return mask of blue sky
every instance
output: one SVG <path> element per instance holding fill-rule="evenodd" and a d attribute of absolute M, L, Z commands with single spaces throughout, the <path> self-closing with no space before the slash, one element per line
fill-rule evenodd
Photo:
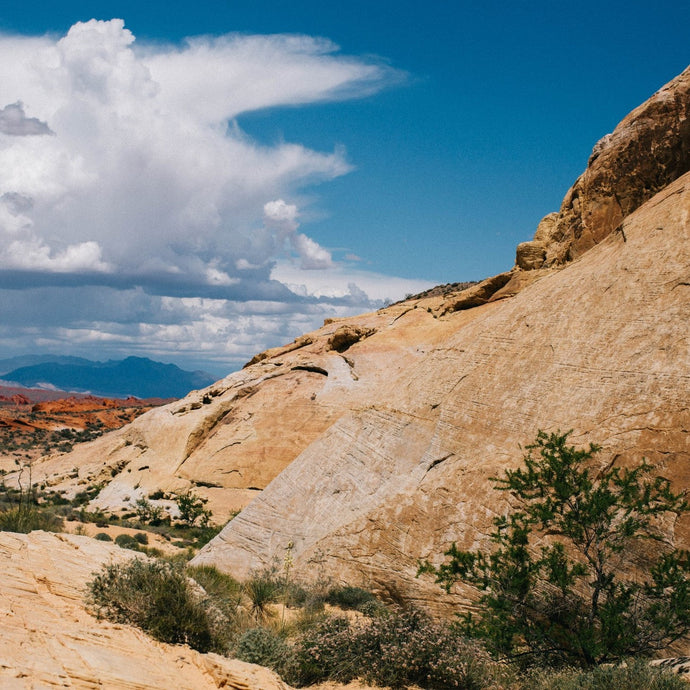
<path fill-rule="evenodd" d="M 65 2 L 37 4 L 6 3 L 0 10 L 0 57 L 6 65 L 0 76 L 0 121 L 19 118 L 23 134 L 5 128 L 5 161 L 24 161 L 42 174 L 0 177 L 0 194 L 9 210 L 0 265 L 0 355 L 49 350 L 101 359 L 136 353 L 224 374 L 262 348 L 286 342 L 330 316 L 364 311 L 431 284 L 481 278 L 511 268 L 516 244 L 530 238 L 541 216 L 558 208 L 566 190 L 585 166 L 592 146 L 632 109 L 687 66 L 690 5 L 676 2 L 485 2 L 214 2 Z M 146 148 L 159 130 L 154 115 L 166 107 L 184 110 L 186 127 L 203 125 L 207 144 L 211 129 L 227 125 L 232 146 L 200 172 L 193 184 L 208 174 L 208 185 L 197 188 L 179 172 L 197 162 L 181 154 L 161 160 L 164 149 Z M 300 43 L 200 39 L 196 50 L 185 50 L 185 37 L 235 35 L 299 34 Z M 189 190 L 189 201 L 174 217 L 146 199 L 164 198 L 166 159 L 177 198 Z M 215 70 L 240 75 L 197 89 L 199 62 L 210 54 Z M 92 20 L 124 19 L 124 27 L 102 24 L 63 40 L 73 24 Z M 127 162 L 153 173 L 143 184 L 122 182 Z M 93 74 L 101 59 L 110 66 L 107 95 Z M 143 148 L 113 153 L 119 142 L 142 134 Z M 49 55 L 39 68 L 18 65 L 24 55 Z M 99 167 L 94 151 L 103 143 L 113 163 Z M 119 140 L 106 127 L 107 113 L 118 113 Z M 99 53 L 98 31 L 110 41 L 107 55 Z M 80 170 L 65 172 L 66 160 L 86 162 Z M 152 109 L 139 112 L 133 104 L 149 97 Z M 30 127 L 45 127 L 48 134 L 28 137 Z M 60 59 L 61 79 L 47 83 Z M 86 115 L 74 106 L 81 98 L 90 109 Z M 221 108 L 221 89 L 234 89 Z M 259 71 L 263 92 L 253 94 Z M 138 261 L 149 252 L 160 261 Z M 136 41 L 120 40 L 128 29 Z"/>

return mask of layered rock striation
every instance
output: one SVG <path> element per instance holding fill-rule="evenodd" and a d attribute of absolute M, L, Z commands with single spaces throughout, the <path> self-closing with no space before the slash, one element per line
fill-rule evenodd
<path fill-rule="evenodd" d="M 453 540 L 467 548 L 486 542 L 493 517 L 507 510 L 506 496 L 492 490 L 491 477 L 520 462 L 521 447 L 533 440 L 538 430 L 573 430 L 573 443 L 601 445 L 600 462 L 632 463 L 645 457 L 682 488 L 689 481 L 690 439 L 690 174 L 686 174 L 653 197 L 578 261 L 542 277 L 513 297 L 435 318 L 420 304 L 393 317 L 385 311 L 365 321 L 378 332 L 346 352 L 359 376 L 350 389 L 376 379 L 376 395 L 370 404 L 346 411 L 315 440 L 195 558 L 197 563 L 213 563 L 240 576 L 282 559 L 290 541 L 297 574 L 306 578 L 329 577 L 379 589 L 388 595 L 435 605 L 440 601 L 438 587 L 415 578 L 418 558 L 437 560 Z M 383 352 L 406 332 L 407 359 L 392 360 Z M 672 528 L 670 538 L 688 544 L 688 525 Z"/>

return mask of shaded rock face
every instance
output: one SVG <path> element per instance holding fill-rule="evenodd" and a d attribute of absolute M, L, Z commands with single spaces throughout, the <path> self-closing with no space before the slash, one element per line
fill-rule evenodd
<path fill-rule="evenodd" d="M 586 170 L 566 194 L 557 217 L 548 216 L 538 229 L 533 241 L 518 247 L 517 265 L 527 270 L 545 265 L 558 265 L 577 258 L 617 228 L 622 220 L 664 187 L 690 170 L 690 67 L 624 118 L 612 133 L 605 136 L 594 147 Z M 545 258 L 540 262 L 539 254 L 542 250 Z"/>
<path fill-rule="evenodd" d="M 373 334 L 373 330 L 354 325 L 346 324 L 339 326 L 329 340 L 329 345 L 331 349 L 341 353 L 346 351 L 353 345 L 358 342 Z"/>
<path fill-rule="evenodd" d="M 284 690 L 288 687 L 267 669 L 211 654 L 201 654 L 185 646 L 159 643 L 133 627 L 95 619 L 86 610 L 82 599 L 93 572 L 106 563 L 121 563 L 134 556 L 125 550 L 85 537 L 34 532 L 29 535 L 0 532 L 0 571 L 3 583 L 0 592 L 0 687 L 18 689 L 62 687 L 156 690 L 171 688 L 182 690 L 209 690 L 221 687 L 237 690 Z"/>

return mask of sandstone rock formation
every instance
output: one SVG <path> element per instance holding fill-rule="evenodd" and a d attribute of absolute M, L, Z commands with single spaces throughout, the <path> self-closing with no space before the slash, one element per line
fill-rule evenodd
<path fill-rule="evenodd" d="M 104 486 L 94 505 L 114 510 L 158 489 L 178 491 L 193 487 L 221 519 L 252 501 L 197 558 L 241 575 L 281 560 L 290 541 L 297 574 L 311 579 L 323 576 L 377 588 L 393 599 L 401 597 L 434 605 L 440 600 L 437 586 L 415 577 L 417 557 L 437 559 L 453 539 L 467 547 L 485 541 L 492 517 L 505 509 L 505 496 L 494 493 L 488 478 L 520 460 L 520 446 L 533 440 L 537 430 L 573 429 L 572 442 L 601 444 L 601 462 L 634 462 L 645 456 L 682 486 L 687 485 L 690 454 L 690 350 L 687 324 L 690 317 L 690 177 L 688 173 L 690 74 L 687 70 L 629 116 L 596 148 L 587 170 L 569 192 L 559 213 L 543 219 L 532 242 L 518 247 L 516 268 L 477 284 L 433 292 L 360 317 L 332 322 L 288 345 L 261 353 L 244 369 L 176 403 L 148 412 L 132 424 L 68 455 L 49 458 L 33 470 L 47 485 L 76 492 L 80 483 L 102 482 Z M 690 544 L 688 524 L 674 526 L 673 538 Z M 337 333 L 348 334 L 339 352 Z"/>
<path fill-rule="evenodd" d="M 134 690 L 200 690 L 223 687 L 229 690 L 287 690 L 287 686 L 268 670 L 212 654 L 201 654 L 185 646 L 158 643 L 137 629 L 96 619 L 85 610 L 83 600 L 86 583 L 103 563 L 116 563 L 132 557 L 133 553 L 85 537 L 34 532 L 28 535 L 0 532 L 0 639 L 0 687 L 9 690 L 62 687 Z"/>
<path fill-rule="evenodd" d="M 566 194 L 557 217 L 551 214 L 542 221 L 532 242 L 520 244 L 517 251 L 517 264 L 524 269 L 560 264 L 578 257 L 620 226 L 623 219 L 671 182 L 690 170 L 690 67 L 628 115 L 611 134 L 606 135 L 594 147 L 586 170 Z"/>
<path fill-rule="evenodd" d="M 492 517 L 505 509 L 505 496 L 492 491 L 488 478 L 520 460 L 520 446 L 532 441 L 537 430 L 575 429 L 571 440 L 579 444 L 593 442 L 603 446 L 601 461 L 626 463 L 646 457 L 682 487 L 688 486 L 690 451 L 690 173 L 673 183 L 627 218 L 620 232 L 611 235 L 579 261 L 542 278 L 509 300 L 490 303 L 437 320 L 420 308 L 396 314 L 379 313 L 377 333 L 347 352 L 360 379 L 347 383 L 351 391 L 376 378 L 378 391 L 370 404 L 343 414 L 285 470 L 195 558 L 197 563 L 213 563 L 240 576 L 282 558 L 287 544 L 292 541 L 296 572 L 307 578 L 326 575 L 429 604 L 438 601 L 438 588 L 415 578 L 417 558 L 437 558 L 454 539 L 467 548 L 486 540 Z M 385 367 L 382 347 L 390 348 L 395 332 L 408 343 L 407 357 Z M 674 537 L 688 544 L 688 525 L 678 525 Z"/>

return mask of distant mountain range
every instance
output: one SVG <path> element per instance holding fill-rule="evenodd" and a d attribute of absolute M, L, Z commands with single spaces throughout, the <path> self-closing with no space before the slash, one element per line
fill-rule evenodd
<path fill-rule="evenodd" d="M 204 371 L 185 371 L 172 364 L 165 364 L 141 357 L 129 357 L 123 360 L 113 360 L 98 362 L 82 358 L 45 355 L 28 355 L 0 360 L 0 379 L 29 387 L 53 388 L 71 392 L 88 392 L 94 395 L 120 398 L 130 396 L 141 398 L 181 398 L 192 390 L 207 387 L 217 378 Z"/>

